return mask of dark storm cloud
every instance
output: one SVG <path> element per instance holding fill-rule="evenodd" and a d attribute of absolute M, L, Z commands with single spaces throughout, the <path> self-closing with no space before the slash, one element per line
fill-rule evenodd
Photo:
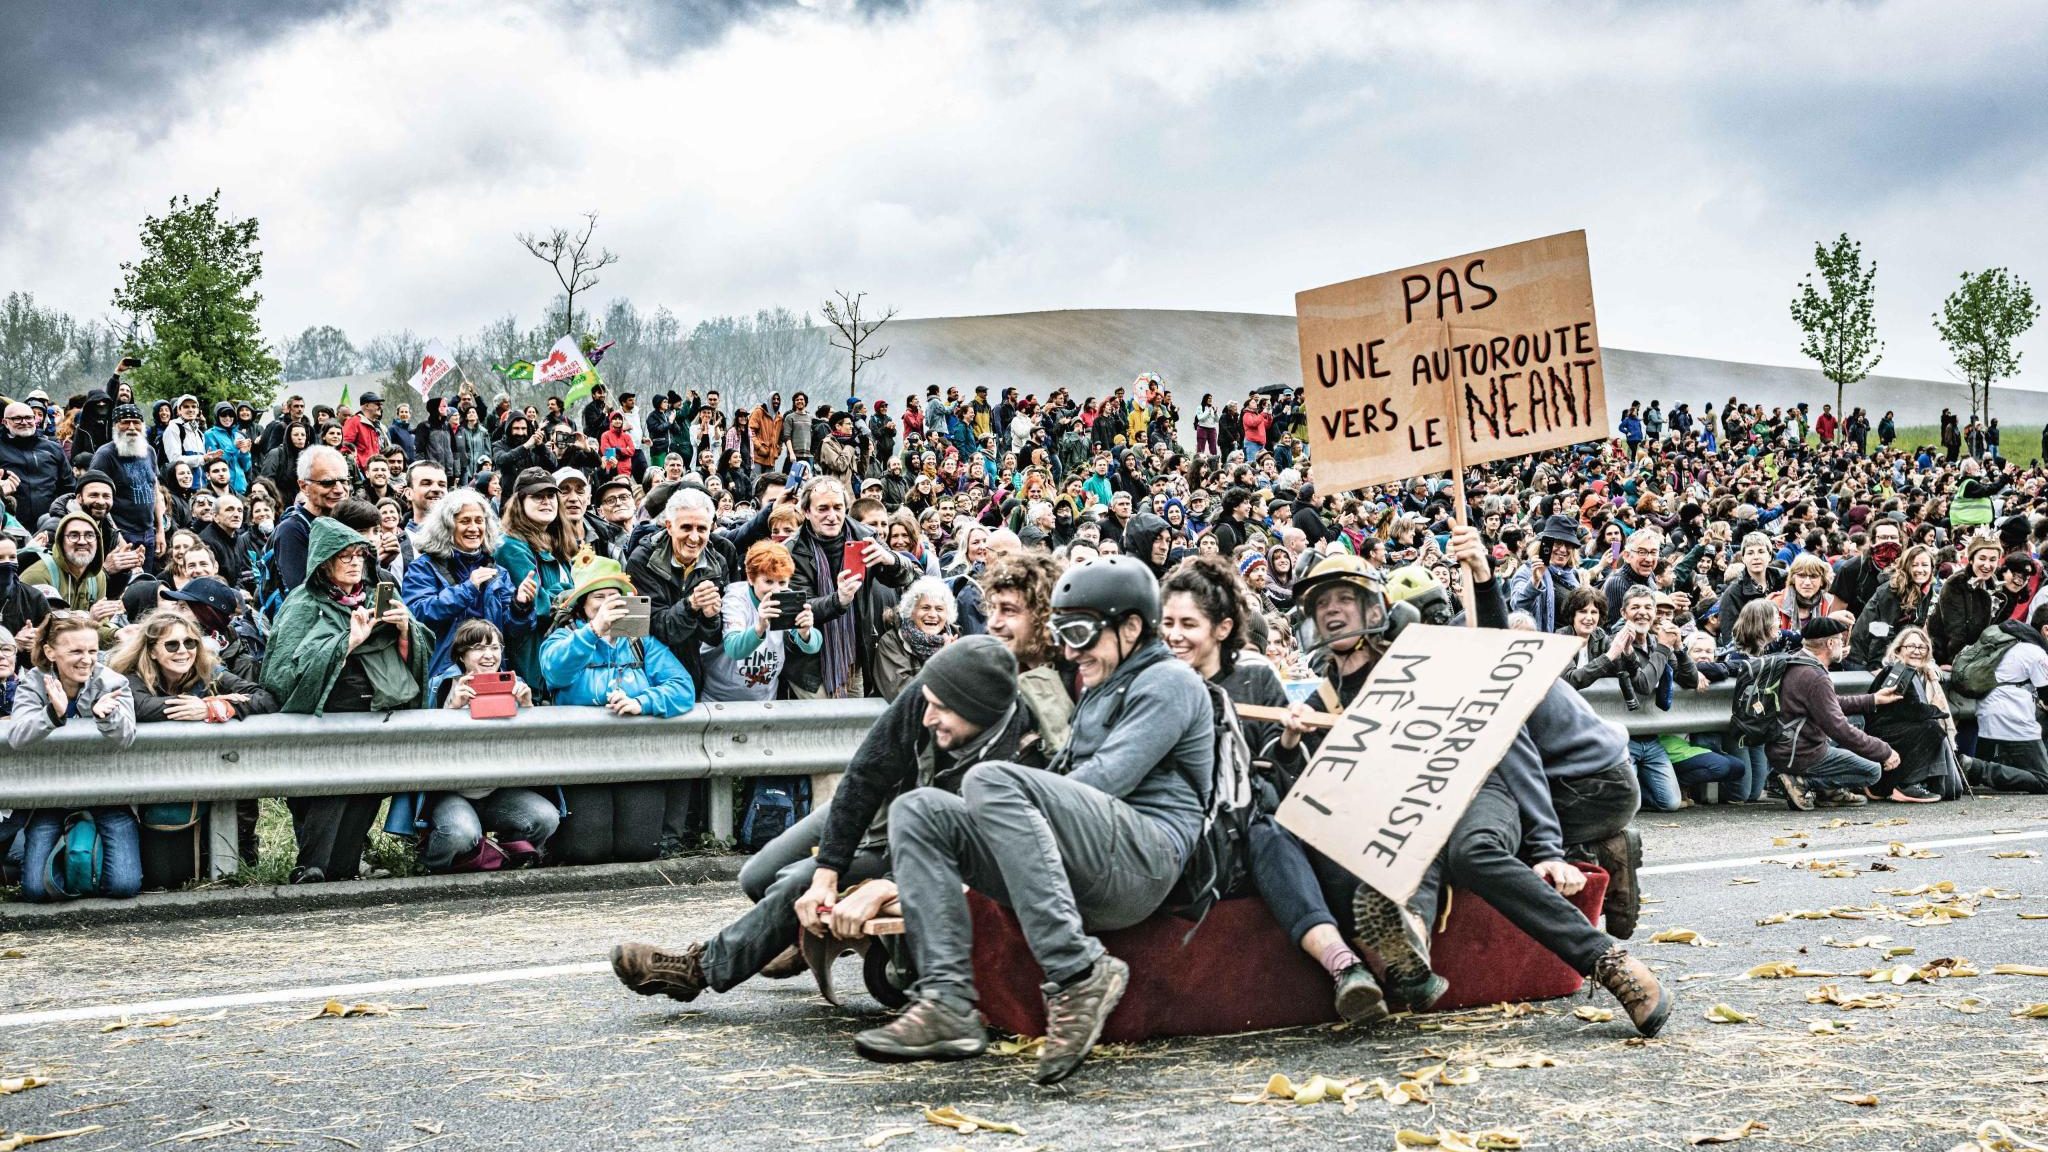
<path fill-rule="evenodd" d="M 770 13 L 799 7 L 797 0 L 667 0 L 661 3 L 645 3 L 640 0 L 561 0 L 562 7 L 585 21 L 627 31 L 618 40 L 625 52 L 643 62 L 661 62 L 677 54 L 712 43 L 730 28 Z M 905 14 L 913 7 L 913 0 L 854 0 L 854 12 L 869 19 Z"/>
<path fill-rule="evenodd" d="M 152 131 L 175 118 L 183 109 L 164 95 L 195 72 L 211 71 L 225 55 L 255 49 L 305 24 L 354 8 L 382 6 L 365 0 L 185 0 L 139 3 L 129 0 L 17 0 L 0 7 L 0 157 L 32 145 L 79 120 L 106 115 Z"/>

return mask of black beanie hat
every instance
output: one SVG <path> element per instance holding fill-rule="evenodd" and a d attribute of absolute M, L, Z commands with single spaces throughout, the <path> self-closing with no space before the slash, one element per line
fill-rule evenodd
<path fill-rule="evenodd" d="M 963 637 L 942 647 L 926 664 L 920 679 L 942 705 L 983 728 L 998 721 L 1016 698 L 1017 662 L 1010 650 L 993 636 L 983 634 Z"/>
<path fill-rule="evenodd" d="M 1802 641 L 1813 641 L 1826 639 L 1851 631 L 1850 626 L 1831 616 L 1816 616 L 1805 624 L 1800 631 Z"/>

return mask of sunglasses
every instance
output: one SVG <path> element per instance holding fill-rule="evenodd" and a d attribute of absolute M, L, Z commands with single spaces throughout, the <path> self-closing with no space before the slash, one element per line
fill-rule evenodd
<path fill-rule="evenodd" d="M 1092 647 L 1105 629 L 1105 622 L 1098 617 L 1083 615 L 1071 615 L 1051 619 L 1047 625 L 1048 634 L 1057 643 L 1071 649 L 1082 650 Z"/>
<path fill-rule="evenodd" d="M 195 638 L 180 639 L 169 638 L 158 641 L 166 652 L 198 651 L 202 641 Z"/>

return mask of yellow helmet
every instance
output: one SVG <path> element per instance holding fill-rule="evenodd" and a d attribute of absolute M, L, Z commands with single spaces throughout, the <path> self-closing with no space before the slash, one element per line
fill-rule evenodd
<path fill-rule="evenodd" d="M 1431 624 L 1445 624 L 1451 620 L 1455 611 L 1450 594 L 1426 568 L 1418 564 L 1410 564 L 1394 570 L 1387 578 L 1387 596 L 1392 603 L 1412 605 L 1423 622 Z"/>
<path fill-rule="evenodd" d="M 1294 598 L 1312 617 L 1321 593 L 1339 585 L 1355 587 L 1361 595 L 1361 617 L 1365 634 L 1377 635 L 1385 630 L 1389 617 L 1389 602 L 1383 581 L 1360 557 L 1347 553 L 1338 553 L 1323 558 L 1294 585 Z"/>

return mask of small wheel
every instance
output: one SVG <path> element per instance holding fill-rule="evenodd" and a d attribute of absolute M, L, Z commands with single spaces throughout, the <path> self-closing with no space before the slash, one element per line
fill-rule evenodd
<path fill-rule="evenodd" d="M 891 959 L 889 947 L 881 939 L 876 939 L 867 950 L 864 960 L 863 973 L 866 988 L 873 997 L 886 1008 L 893 1010 L 901 1009 L 908 1004 L 909 999 L 905 991 L 897 987 L 890 978 Z"/>

